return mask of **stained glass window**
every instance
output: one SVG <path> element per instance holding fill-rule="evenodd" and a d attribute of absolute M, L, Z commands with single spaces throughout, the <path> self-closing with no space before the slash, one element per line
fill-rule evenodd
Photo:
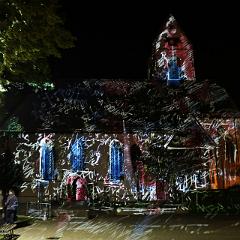
<path fill-rule="evenodd" d="M 54 159 L 53 144 L 52 139 L 51 141 L 48 137 L 44 137 L 40 142 L 40 173 L 41 179 L 48 180 L 53 180 L 54 178 Z"/>
<path fill-rule="evenodd" d="M 123 154 L 123 148 L 121 143 L 117 140 L 112 140 L 110 144 L 110 152 L 109 156 L 110 160 L 109 169 L 109 178 L 111 182 L 120 182 L 121 178 L 124 174 L 123 173 L 123 165 L 124 161 Z"/>
<path fill-rule="evenodd" d="M 84 170 L 84 164 L 85 166 L 84 157 L 84 141 L 82 137 L 78 137 L 78 135 L 75 140 L 72 143 L 70 149 L 70 156 L 71 168 L 73 172 L 81 171 Z"/>

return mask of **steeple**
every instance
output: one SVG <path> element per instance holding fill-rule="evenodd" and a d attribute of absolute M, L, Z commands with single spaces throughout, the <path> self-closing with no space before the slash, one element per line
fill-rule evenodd
<path fill-rule="evenodd" d="M 169 86 L 178 86 L 182 82 L 186 80 L 195 80 L 195 74 L 193 54 L 192 46 L 185 35 L 181 30 L 178 25 L 174 17 L 171 15 L 166 23 L 165 28 L 161 33 L 153 45 L 153 49 L 151 61 L 150 72 L 150 79 L 157 81 L 166 81 Z"/>

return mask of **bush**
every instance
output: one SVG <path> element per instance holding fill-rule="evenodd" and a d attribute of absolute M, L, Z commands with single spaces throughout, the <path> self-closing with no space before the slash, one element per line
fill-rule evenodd
<path fill-rule="evenodd" d="M 190 211 L 190 212 L 203 213 L 230 213 L 239 214 L 240 212 L 240 192 L 236 191 L 232 189 L 226 189 L 221 190 L 217 190 L 197 191 L 193 191 L 186 194 L 185 198 L 185 202 Z"/>

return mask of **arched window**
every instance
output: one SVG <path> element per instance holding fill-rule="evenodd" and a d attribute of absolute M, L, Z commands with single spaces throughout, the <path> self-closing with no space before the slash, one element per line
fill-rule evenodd
<path fill-rule="evenodd" d="M 76 172 L 84 170 L 85 165 L 84 158 L 84 142 L 83 137 L 78 137 L 77 135 L 74 141 L 72 141 L 70 148 L 70 156 L 69 156 L 71 164 L 71 168 L 73 172 Z"/>
<path fill-rule="evenodd" d="M 114 182 L 115 183 L 120 182 L 121 178 L 124 174 L 123 169 L 124 160 L 123 155 L 123 148 L 121 143 L 117 140 L 112 140 L 109 147 L 109 178 L 110 182 Z"/>
<path fill-rule="evenodd" d="M 48 137 L 44 137 L 40 142 L 40 175 L 41 179 L 48 180 L 53 180 L 54 178 L 54 158 L 53 143 L 51 139 L 47 136 Z"/>

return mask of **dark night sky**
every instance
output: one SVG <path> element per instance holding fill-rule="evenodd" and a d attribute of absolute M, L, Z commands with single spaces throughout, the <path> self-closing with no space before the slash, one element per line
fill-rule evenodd
<path fill-rule="evenodd" d="M 214 4 L 209 5 L 209 1 L 178 1 L 177 4 L 172 1 L 163 2 L 159 1 L 157 5 L 149 2 L 132 4 L 118 4 L 116 0 L 111 4 L 93 4 L 95 3 L 82 4 L 78 1 L 69 1 L 63 0 L 63 9 L 66 20 L 66 27 L 77 37 L 76 48 L 64 51 L 62 60 L 57 60 L 53 67 L 55 81 L 68 81 L 71 79 L 79 80 L 83 78 L 114 78 L 142 79 L 147 77 L 147 64 L 151 54 L 152 42 L 161 31 L 170 14 L 174 15 L 180 26 L 192 43 L 194 50 L 196 75 L 198 80 L 208 79 L 217 83 L 226 88 L 229 93 L 238 105 L 238 91 L 237 82 L 239 77 L 238 70 L 240 66 L 239 62 L 240 48 L 238 33 L 239 27 L 237 0 L 230 5 L 222 3 Z"/>

